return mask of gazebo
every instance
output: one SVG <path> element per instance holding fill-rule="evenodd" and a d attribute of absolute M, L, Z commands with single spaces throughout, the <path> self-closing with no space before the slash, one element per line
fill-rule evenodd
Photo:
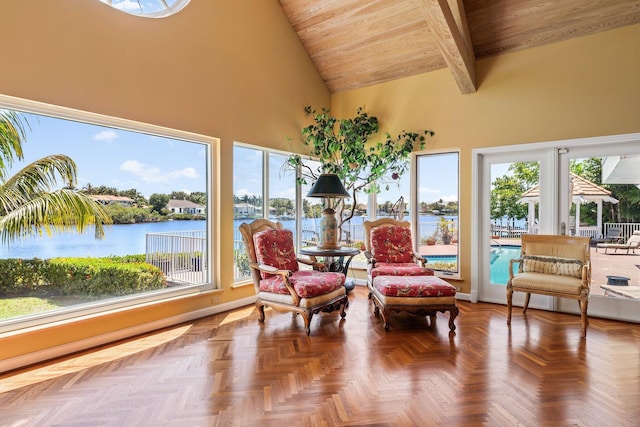
<path fill-rule="evenodd" d="M 576 205 L 575 216 L 575 235 L 581 235 L 580 226 L 580 207 L 582 204 L 595 202 L 597 205 L 597 234 L 591 237 L 598 237 L 602 230 L 602 210 L 603 202 L 607 202 L 615 204 L 619 201 L 611 196 L 611 192 L 600 186 L 571 172 L 572 198 L 572 203 Z M 535 204 L 539 202 L 540 192 L 540 187 L 537 185 L 532 187 L 523 193 L 518 203 L 528 203 L 528 215 L 529 233 L 535 219 Z M 593 233 L 587 233 L 589 236 Z"/>

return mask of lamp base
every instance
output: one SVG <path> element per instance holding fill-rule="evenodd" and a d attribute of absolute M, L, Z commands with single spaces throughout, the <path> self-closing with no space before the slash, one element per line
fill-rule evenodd
<path fill-rule="evenodd" d="M 337 221 L 335 217 L 335 211 L 330 208 L 323 209 L 323 216 L 320 222 L 320 242 L 317 247 L 320 249 L 337 249 L 339 248 L 337 236 Z"/>

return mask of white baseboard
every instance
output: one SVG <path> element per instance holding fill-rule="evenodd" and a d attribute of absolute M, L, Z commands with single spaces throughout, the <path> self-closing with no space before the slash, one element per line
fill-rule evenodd
<path fill-rule="evenodd" d="M 456 295 L 456 299 L 459 300 L 475 302 L 477 302 L 478 301 L 473 301 L 472 298 L 471 294 L 467 293 L 463 293 L 457 292 Z"/>

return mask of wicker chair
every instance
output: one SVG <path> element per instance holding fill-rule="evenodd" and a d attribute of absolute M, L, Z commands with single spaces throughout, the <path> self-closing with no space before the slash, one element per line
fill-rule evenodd
<path fill-rule="evenodd" d="M 377 220 L 364 222 L 366 254 L 368 262 L 368 278 L 369 298 L 373 301 L 376 315 L 382 314 L 385 330 L 389 330 L 389 314 L 393 311 L 398 312 L 403 311 L 418 316 L 430 316 L 431 322 L 435 322 L 437 312 L 450 311 L 449 326 L 451 332 L 455 330 L 454 320 L 459 312 L 456 302 L 456 288 L 442 279 L 434 276 L 433 270 L 425 267 L 426 260 L 414 250 L 411 236 L 410 223 L 389 218 L 384 218 Z"/>
<path fill-rule="evenodd" d="M 345 275 L 341 273 L 322 271 L 324 264 L 296 257 L 292 232 L 282 228 L 282 224 L 263 219 L 259 219 L 251 223 L 242 223 L 239 228 L 249 260 L 252 277 L 257 297 L 256 306 L 260 314 L 259 322 L 265 322 L 264 306 L 269 306 L 278 311 L 291 312 L 295 315 L 299 314 L 303 317 L 306 333 L 310 335 L 310 323 L 313 315 L 319 312 L 330 312 L 340 309 L 341 319 L 346 316 L 345 310 L 348 300 L 344 285 Z M 300 269 L 299 262 L 312 266 L 313 269 Z"/>

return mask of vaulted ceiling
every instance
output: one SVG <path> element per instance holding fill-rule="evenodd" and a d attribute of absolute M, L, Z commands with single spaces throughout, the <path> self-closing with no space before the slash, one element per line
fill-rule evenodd
<path fill-rule="evenodd" d="M 640 23 L 640 0 L 375 0 L 278 0 L 331 92 L 337 92 L 363 87 L 448 67 L 462 94 L 478 90 L 474 63 L 478 59 L 557 42 L 633 24 Z"/>

